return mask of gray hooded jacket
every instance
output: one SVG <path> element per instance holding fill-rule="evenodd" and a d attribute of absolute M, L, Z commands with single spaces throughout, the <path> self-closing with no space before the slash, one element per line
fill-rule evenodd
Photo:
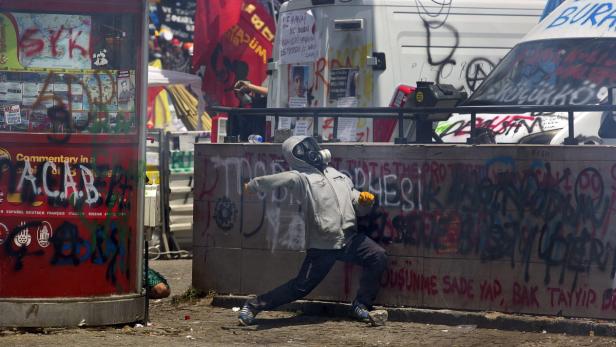
<path fill-rule="evenodd" d="M 339 249 L 344 246 L 347 234 L 356 231 L 356 208 L 361 216 L 369 211 L 370 206 L 360 206 L 358 201 L 360 192 L 354 188 L 351 179 L 344 174 L 329 166 L 322 172 L 305 162 L 293 156 L 292 151 L 295 146 L 306 138 L 305 136 L 292 136 L 282 144 L 284 157 L 293 170 L 254 178 L 248 183 L 247 188 L 252 191 L 269 192 L 277 188 L 284 187 L 290 190 L 294 195 L 302 198 L 302 203 L 307 208 L 303 208 L 306 228 L 306 247 L 320 249 Z"/>

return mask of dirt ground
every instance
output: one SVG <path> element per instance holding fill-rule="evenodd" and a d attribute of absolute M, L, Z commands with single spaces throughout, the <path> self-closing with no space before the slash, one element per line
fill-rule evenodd
<path fill-rule="evenodd" d="M 383 327 L 374 328 L 358 322 L 328 317 L 306 316 L 300 313 L 280 312 L 266 312 L 260 315 L 256 326 L 240 327 L 237 323 L 237 313 L 229 309 L 211 306 L 208 299 L 178 303 L 170 298 L 150 302 L 150 325 L 145 327 L 136 326 L 92 327 L 66 329 L 0 330 L 0 346 L 44 346 L 60 344 L 66 346 L 202 346 L 259 345 L 326 346 L 486 346 L 616 346 L 616 339 L 592 336 L 574 336 L 536 332 L 521 332 L 480 329 L 473 326 L 453 326 L 392 322 Z M 191 273 L 191 260 L 151 261 L 151 266 L 166 276 L 172 286 L 172 296 L 184 293 L 190 287 Z"/>

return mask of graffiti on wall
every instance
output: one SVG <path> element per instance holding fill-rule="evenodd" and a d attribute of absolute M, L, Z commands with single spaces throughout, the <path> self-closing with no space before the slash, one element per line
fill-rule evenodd
<path fill-rule="evenodd" d="M 373 192 L 377 196 L 376 205 L 368 216 L 359 218 L 359 229 L 384 245 L 393 254 L 390 266 L 380 283 L 387 294 L 412 298 L 419 294 L 427 307 L 444 298 L 449 303 L 492 308 L 506 311 L 555 312 L 561 309 L 584 310 L 606 314 L 615 310 L 612 286 L 616 271 L 616 239 L 611 229 L 615 222 L 616 204 L 616 164 L 605 162 L 578 164 L 556 160 L 547 150 L 534 150 L 533 159 L 519 159 L 512 156 L 489 156 L 482 160 L 423 160 L 361 159 L 358 153 L 333 158 L 332 165 L 349 176 L 359 189 Z M 269 195 L 243 196 L 242 184 L 252 177 L 283 171 L 288 169 L 278 154 L 248 153 L 242 157 L 207 157 L 205 185 L 196 191 L 203 201 L 213 201 L 202 206 L 213 211 L 201 212 L 213 220 L 207 223 L 206 239 L 224 229 L 226 233 L 240 233 L 244 239 L 263 238 L 268 249 L 301 250 L 304 245 L 305 228 L 302 222 L 302 198 L 280 189 Z M 225 212 L 212 209 L 218 198 L 234 205 Z"/>
<path fill-rule="evenodd" d="M 115 293 L 130 290 L 132 281 L 129 277 L 135 255 L 131 253 L 135 231 L 133 226 L 138 174 L 124 162 L 110 160 L 108 155 L 94 150 L 89 157 L 72 150 L 60 153 L 56 148 L 44 155 L 27 145 L 23 145 L 18 148 L 12 147 L 2 149 L 0 159 L 0 212 L 2 219 L 0 227 L 0 252 L 4 269 L 10 272 L 13 285 L 0 288 L 3 295 L 43 295 L 62 293 L 66 294 L 79 288 L 74 286 L 68 291 L 59 285 L 52 290 L 45 288 L 45 294 L 34 288 L 26 290 L 17 285 L 23 276 L 38 276 L 45 278 L 61 272 L 72 271 L 70 275 L 63 275 L 67 285 L 78 279 L 80 271 L 88 271 L 90 280 L 97 286 L 79 289 L 104 294 L 110 286 Z"/>

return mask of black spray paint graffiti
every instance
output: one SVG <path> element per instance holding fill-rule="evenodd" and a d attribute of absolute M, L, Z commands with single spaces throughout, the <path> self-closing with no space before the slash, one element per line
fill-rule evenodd
<path fill-rule="evenodd" d="M 527 282 L 539 279 L 547 285 L 557 283 L 580 287 L 582 274 L 596 273 L 614 278 L 616 270 L 616 245 L 609 229 L 614 220 L 616 209 L 616 194 L 601 173 L 605 171 L 590 166 L 574 172 L 569 168 L 538 160 L 532 162 L 529 167 L 509 157 L 495 157 L 483 163 L 449 162 L 422 162 L 368 161 L 334 158 L 332 164 L 351 178 L 357 189 L 374 192 L 377 204 L 368 216 L 358 220 L 358 229 L 382 243 L 420 249 L 436 256 L 451 255 L 475 257 L 484 263 L 505 262 L 513 269 L 519 269 Z M 271 234 L 274 227 L 269 218 L 278 218 L 283 228 L 288 225 L 281 218 L 289 219 L 298 213 L 293 209 L 303 204 L 287 191 L 282 190 L 266 196 L 259 196 L 260 200 L 272 199 L 272 206 L 264 206 L 262 211 L 246 206 L 254 221 L 239 233 L 244 237 L 252 237 L 260 232 Z M 228 178 L 220 182 L 220 187 L 226 187 L 227 196 L 239 195 L 242 205 L 241 187 L 246 178 L 277 172 L 275 165 L 268 165 L 269 158 L 262 157 L 256 160 L 238 158 L 221 160 L 217 156 L 210 165 L 217 170 L 227 169 L 216 176 Z M 216 203 L 226 208 L 215 208 L 217 216 L 211 216 L 219 226 L 228 228 L 237 227 L 234 205 L 226 195 Z M 266 211 L 266 223 L 259 222 L 259 214 Z M 611 171 L 616 179 L 616 168 Z M 278 207 L 278 213 L 269 214 Z"/>
<path fill-rule="evenodd" d="M 262 198 L 262 210 L 260 220 L 260 222 L 248 232 L 244 231 L 244 213 L 245 215 L 244 206 L 244 201 L 245 193 L 243 189 L 240 195 L 240 223 L 239 221 L 240 229 L 240 234 L 248 238 L 253 236 L 257 234 L 260 230 L 264 223 L 265 219 L 265 214 L 267 203 L 266 199 Z M 242 179 L 243 182 L 247 180 Z M 250 211 L 253 213 L 255 211 Z"/>
<path fill-rule="evenodd" d="M 214 219 L 218 227 L 222 230 L 227 231 L 232 229 L 235 223 L 237 216 L 238 211 L 233 201 L 226 197 L 223 197 L 218 199 L 215 206 L 214 215 Z"/>
<path fill-rule="evenodd" d="M 56 231 L 54 235 L 50 240 L 53 246 L 53 255 L 50 263 L 57 266 L 68 265 L 77 266 L 89 260 L 93 264 L 100 265 L 107 264 L 106 279 L 113 284 L 117 284 L 117 275 L 118 269 L 128 279 L 129 274 L 128 257 L 128 248 L 129 240 L 121 240 L 120 232 L 115 221 L 109 224 L 109 231 L 103 226 L 98 226 L 95 232 L 92 240 L 85 240 L 80 237 L 78 227 L 70 222 L 64 222 Z M 129 237 L 130 231 L 125 237 Z"/>
<path fill-rule="evenodd" d="M 57 229 L 54 234 L 49 240 L 53 254 L 50 260 L 51 266 L 77 266 L 89 260 L 92 264 L 101 265 L 107 264 L 106 279 L 116 285 L 118 269 L 127 279 L 129 274 L 128 269 L 128 248 L 130 233 L 122 236 L 115 222 L 110 223 L 109 230 L 100 224 L 89 241 L 80 237 L 77 225 L 65 221 Z M 3 246 L 6 255 L 15 260 L 14 271 L 21 271 L 24 266 L 24 258 L 28 256 L 44 256 L 44 249 L 38 249 L 34 251 L 28 251 L 28 243 L 24 243 L 18 247 L 12 242 L 5 242 Z M 32 221 L 15 227 L 7 237 L 7 241 L 17 238 L 22 233 L 43 226 L 43 221 Z"/>
<path fill-rule="evenodd" d="M 455 58 L 455 54 L 460 44 L 460 35 L 457 29 L 453 26 L 443 21 L 442 22 L 424 19 L 423 23 L 426 31 L 426 40 L 427 58 L 429 65 L 437 69 L 435 80 L 436 83 L 440 83 L 451 75 L 454 68 L 458 63 Z M 466 85 L 472 93 L 479 86 L 496 65 L 486 57 L 477 57 L 468 62 L 464 62 L 462 66 L 462 71 L 464 71 L 464 76 L 459 76 L 465 78 Z M 443 58 L 436 60 L 433 51 L 435 47 L 432 41 L 433 32 L 437 29 L 444 29 L 449 36 L 453 39 L 453 43 L 448 47 L 437 47 L 449 49 L 449 53 Z"/>
<path fill-rule="evenodd" d="M 60 75 L 54 72 L 49 73 L 44 82 L 41 90 L 36 100 L 32 106 L 33 110 L 39 108 L 46 104 L 52 104 L 46 111 L 47 116 L 51 122 L 53 133 L 57 133 L 62 135 L 48 135 L 48 140 L 53 143 L 60 144 L 68 142 L 71 137 L 71 133 L 81 132 L 88 129 L 92 132 L 98 132 L 90 126 L 95 122 L 102 123 L 97 118 L 97 111 L 105 109 L 105 106 L 113 103 L 117 92 L 116 83 L 105 84 L 103 80 L 115 81 L 115 75 L 110 71 L 103 71 L 102 74 L 93 74 L 94 85 L 92 86 L 84 82 L 80 77 L 70 74 L 66 74 Z M 73 115 L 73 102 L 65 101 L 59 96 L 53 93 L 51 89 L 58 79 L 66 83 L 67 93 L 67 100 L 72 100 L 75 92 L 83 93 L 88 103 L 93 109 L 87 112 L 87 117 L 78 119 Z M 115 129 L 123 133 L 126 130 L 124 126 L 120 126 Z M 110 90 L 106 89 L 105 85 L 110 86 Z"/>
<path fill-rule="evenodd" d="M 27 247 L 27 243 L 22 243 L 16 250 L 14 245 L 11 241 L 15 239 L 20 233 L 27 232 L 29 228 L 37 228 L 42 226 L 42 222 L 31 221 L 31 222 L 24 223 L 12 229 L 12 230 L 8 235 L 4 244 L 4 250 L 6 255 L 15 259 L 14 269 L 18 271 L 22 269 L 24 265 L 23 264 L 24 258 L 28 256 L 41 256 L 44 254 L 43 250 L 37 250 L 33 252 L 29 252 Z"/>
<path fill-rule="evenodd" d="M 436 83 L 440 83 L 441 76 L 443 75 L 443 70 L 449 65 L 456 65 L 456 61 L 453 57 L 459 45 L 459 34 L 456 28 L 449 24 L 443 22 L 436 27 L 438 28 L 443 27 L 447 29 L 452 35 L 454 39 L 454 43 L 450 50 L 449 54 L 443 58 L 439 60 L 435 60 L 432 53 L 432 31 L 436 23 L 429 21 L 424 20 L 423 24 L 426 31 L 426 37 L 427 43 L 426 45 L 428 62 L 431 66 L 438 67 L 438 71 L 436 77 Z"/>
<path fill-rule="evenodd" d="M 524 131 L 529 134 L 544 131 L 543 122 L 542 117 L 536 117 L 536 118 L 524 116 L 505 116 L 503 120 L 501 116 L 496 116 L 496 117 L 483 120 L 478 117 L 476 127 L 490 129 L 494 135 L 507 135 L 516 134 L 521 131 Z M 438 133 L 443 137 L 452 135 L 459 136 L 467 134 L 470 134 L 471 123 L 470 120 L 458 120 L 453 122 L 443 122 L 438 129 Z"/>
<path fill-rule="evenodd" d="M 483 82 L 495 66 L 489 59 L 483 58 L 475 58 L 468 63 L 465 74 L 467 84 L 471 92 L 475 91 L 478 86 Z"/>
<path fill-rule="evenodd" d="M 424 22 L 429 22 L 430 28 L 435 29 L 439 28 L 445 24 L 449 16 L 451 10 L 452 0 L 415 0 L 417 10 L 420 16 Z"/>
<path fill-rule="evenodd" d="M 425 248 L 440 253 L 451 253 L 463 255 L 477 254 L 483 262 L 509 260 L 512 268 L 521 264 L 524 268 L 526 282 L 530 279 L 529 267 L 534 256 L 545 265 L 544 283 L 549 284 L 553 281 L 552 270 L 557 268 L 560 272 L 555 280 L 560 284 L 564 283 L 566 273 L 573 273 L 572 287 L 576 287 L 579 274 L 591 271 L 608 271 L 612 279 L 616 270 L 616 249 L 612 243 L 602 240 L 610 213 L 614 208 L 615 201 L 610 198 L 599 171 L 594 168 L 585 168 L 575 178 L 568 169 L 560 173 L 552 172 L 551 165 L 546 162 L 542 176 L 531 169 L 520 174 L 505 170 L 490 178 L 486 172 L 473 171 L 461 166 L 451 168 L 451 176 L 457 179 L 447 191 L 441 184 L 424 183 L 421 195 L 413 198 L 422 200 L 423 209 L 397 215 L 390 219 L 387 210 L 377 209 L 366 219 L 359 223 L 377 239 L 384 242 Z M 392 203 L 404 196 L 399 185 L 393 184 L 378 189 L 388 192 Z M 376 189 L 373 182 L 370 189 Z"/>

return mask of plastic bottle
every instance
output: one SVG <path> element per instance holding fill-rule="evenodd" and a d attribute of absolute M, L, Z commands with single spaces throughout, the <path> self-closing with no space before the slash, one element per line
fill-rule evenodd
<path fill-rule="evenodd" d="M 257 134 L 251 134 L 253 135 L 249 135 L 248 140 L 249 143 L 263 143 L 264 140 L 262 136 Z"/>

